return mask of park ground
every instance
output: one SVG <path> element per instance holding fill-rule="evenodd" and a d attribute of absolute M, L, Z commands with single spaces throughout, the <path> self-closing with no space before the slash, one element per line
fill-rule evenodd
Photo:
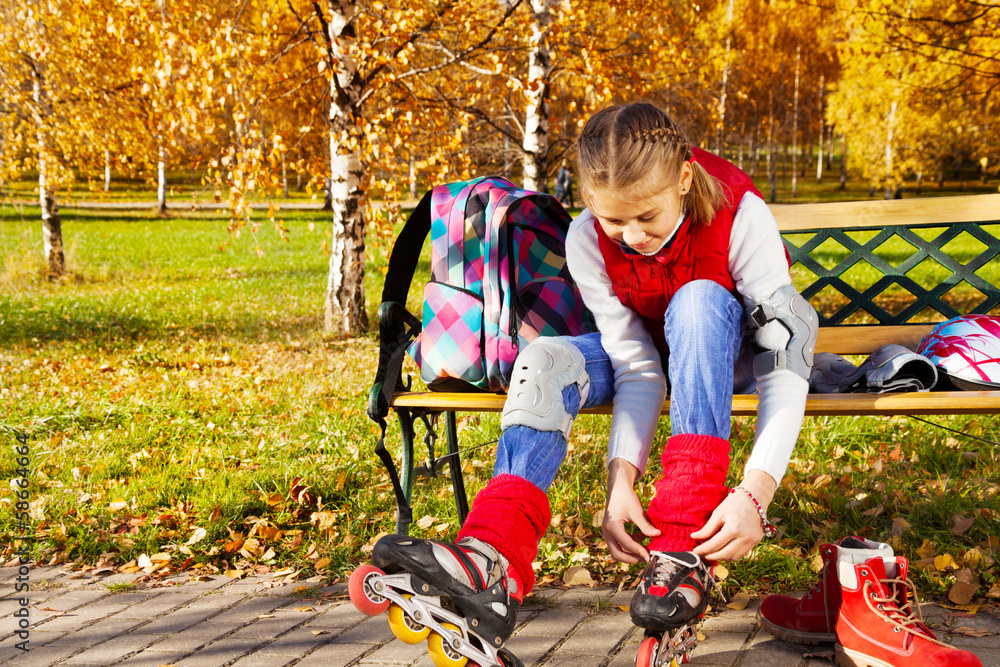
<path fill-rule="evenodd" d="M 317 210 L 284 210 L 282 235 L 265 219 L 255 233 L 245 226 L 238 237 L 226 231 L 229 215 L 211 206 L 190 210 L 194 184 L 179 187 L 167 218 L 146 210 L 61 209 L 69 277 L 56 284 L 42 278 L 40 219 L 27 184 L 8 190 L 0 209 L 0 479 L 19 477 L 18 446 L 28 453 L 31 557 L 69 570 L 138 573 L 148 578 L 223 573 L 235 579 L 264 574 L 342 581 L 394 522 L 393 491 L 373 451 L 377 430 L 364 414 L 379 346 L 374 332 L 345 340 L 324 335 L 322 317 L 329 215 Z M 770 511 L 782 533 L 725 572 L 725 593 L 756 595 L 811 586 L 818 544 L 854 534 L 889 542 L 914 564 L 912 575 L 922 594 L 970 613 L 997 608 L 1000 591 L 1000 463 L 995 445 L 961 434 L 997 440 L 998 417 L 968 416 L 930 420 L 953 431 L 917 419 L 860 417 L 807 418 L 794 458 Z M 638 572 L 609 559 L 597 528 L 603 505 L 604 445 L 607 417 L 584 416 L 575 427 L 566 464 L 550 495 L 554 517 L 536 561 L 541 584 L 589 583 L 628 587 Z M 452 537 L 458 527 L 447 477 L 418 480 L 414 534 L 439 538 Z M 469 450 L 462 461 L 472 496 L 489 479 L 499 426 L 496 416 L 465 415 L 458 424 Z M 369 322 L 374 320 L 392 234 L 369 235 L 366 293 Z M 800 178 L 801 200 L 868 199 L 868 187 L 854 186 L 842 194 L 830 178 L 822 188 Z M 736 481 L 752 442 L 753 419 L 734 419 L 731 482 Z M 0 528 L 7 537 L 25 534 L 16 520 L 16 491 L 5 482 L 0 489 Z M 926 184 L 924 194 L 949 195 L 996 191 L 996 184 L 966 183 Z M 18 539 L 3 539 L 0 563 L 13 561 Z M 137 185 L 118 200 L 150 200 L 148 189 Z M 656 441 L 661 446 L 670 430 L 664 419 Z M 78 189 L 73 200 L 101 199 Z M 650 473 L 641 491 L 651 494 Z"/>

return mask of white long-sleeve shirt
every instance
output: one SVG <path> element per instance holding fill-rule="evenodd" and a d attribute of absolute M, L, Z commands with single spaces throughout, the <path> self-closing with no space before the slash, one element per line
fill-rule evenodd
<path fill-rule="evenodd" d="M 644 472 L 666 392 L 666 385 L 659 354 L 639 315 L 620 301 L 614 292 L 599 245 L 592 212 L 585 210 L 572 221 L 566 244 L 567 263 L 587 307 L 593 314 L 614 371 L 615 393 L 607 459 L 623 458 Z M 790 284 L 787 261 L 775 220 L 764 201 L 752 192 L 742 198 L 734 218 L 728 252 L 728 268 L 737 289 L 747 304 L 764 301 L 779 288 Z M 790 370 L 775 370 L 757 379 L 758 413 L 753 450 L 745 469 L 762 469 L 779 484 L 786 470 L 803 421 L 808 382 Z M 789 339 L 787 331 L 777 322 L 771 322 L 757 332 L 756 341 L 765 348 L 783 350 Z"/>

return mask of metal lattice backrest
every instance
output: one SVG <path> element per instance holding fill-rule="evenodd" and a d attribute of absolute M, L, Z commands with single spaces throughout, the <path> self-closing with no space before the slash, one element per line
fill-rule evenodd
<path fill-rule="evenodd" d="M 996 313 L 1000 308 L 1000 287 L 996 276 L 1000 273 L 1000 224 L 1000 207 L 991 211 L 992 220 L 976 222 L 928 223 L 926 214 L 916 225 L 891 221 L 881 228 L 870 220 L 860 227 L 805 229 L 801 220 L 792 229 L 782 225 L 783 240 L 793 262 L 793 273 L 813 273 L 807 285 L 797 284 L 802 294 L 817 308 L 822 326 L 845 325 L 876 322 L 885 325 L 898 325 L 928 318 L 927 308 L 941 315 L 929 314 L 938 321 L 969 313 Z M 887 261 L 886 254 L 895 254 L 898 261 Z M 900 252 L 899 248 L 907 245 L 912 249 Z M 964 301 L 960 308 L 955 307 L 956 300 Z M 882 246 L 894 248 L 888 253 Z"/>

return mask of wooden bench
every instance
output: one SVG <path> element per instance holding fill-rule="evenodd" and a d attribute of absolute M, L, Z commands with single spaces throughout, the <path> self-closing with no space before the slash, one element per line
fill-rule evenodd
<path fill-rule="evenodd" d="M 773 212 L 790 255 L 794 284 L 820 314 L 820 329 L 816 350 L 845 355 L 867 355 L 886 343 L 898 343 L 914 349 L 935 323 L 966 313 L 1000 314 L 1000 194 L 959 197 L 772 206 Z M 406 533 L 412 520 L 409 506 L 415 475 L 440 473 L 445 464 L 460 457 L 455 414 L 459 412 L 500 412 L 506 399 L 503 394 L 411 391 L 398 382 L 389 403 L 399 420 L 402 444 L 399 483 L 407 506 L 398 508 L 396 532 Z M 809 394 L 806 415 L 893 415 L 1000 414 L 1000 391 L 934 391 L 892 394 Z M 460 464 L 449 466 L 460 522 L 464 522 L 468 505 Z M 422 466 L 414 466 L 414 427 L 418 420 L 424 424 L 428 458 Z M 756 416 L 757 395 L 733 395 L 733 416 Z M 447 452 L 437 456 L 437 419 L 443 418 Z M 385 378 L 382 372 L 370 394 L 369 415 L 377 405 Z M 392 318 L 400 307 L 383 303 L 379 318 Z M 611 414 L 611 405 L 585 409 L 583 413 Z M 662 409 L 669 415 L 669 398 Z"/>

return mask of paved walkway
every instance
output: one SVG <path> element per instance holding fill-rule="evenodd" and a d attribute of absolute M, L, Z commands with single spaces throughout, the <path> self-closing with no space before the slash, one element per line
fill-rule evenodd
<path fill-rule="evenodd" d="M 369 618 L 356 611 L 347 599 L 344 584 L 323 587 L 318 580 L 281 584 L 268 575 L 232 581 L 222 575 L 198 582 L 181 576 L 153 584 L 129 584 L 135 575 L 115 575 L 97 579 L 42 567 L 30 571 L 29 653 L 16 648 L 21 593 L 15 593 L 15 567 L 0 570 L 0 664 L 21 667 L 73 666 L 78 667 L 128 666 L 233 667 L 335 667 L 388 665 L 431 666 L 424 644 L 409 647 L 392 637 L 384 616 Z M 519 627 L 507 645 L 527 666 L 632 667 L 642 635 L 619 605 L 628 605 L 631 595 L 607 589 L 576 588 L 568 590 L 539 590 L 535 603 L 522 608 Z M 810 648 L 777 640 L 756 628 L 755 603 L 743 610 L 722 609 L 708 617 L 702 629 L 707 638 L 697 646 L 692 665 L 817 667 L 833 665 L 831 644 Z M 935 628 L 970 629 L 944 635 L 951 643 L 974 651 L 987 666 L 1000 666 L 1000 618 L 984 613 L 958 619 L 936 605 L 925 605 L 924 614 Z"/>

